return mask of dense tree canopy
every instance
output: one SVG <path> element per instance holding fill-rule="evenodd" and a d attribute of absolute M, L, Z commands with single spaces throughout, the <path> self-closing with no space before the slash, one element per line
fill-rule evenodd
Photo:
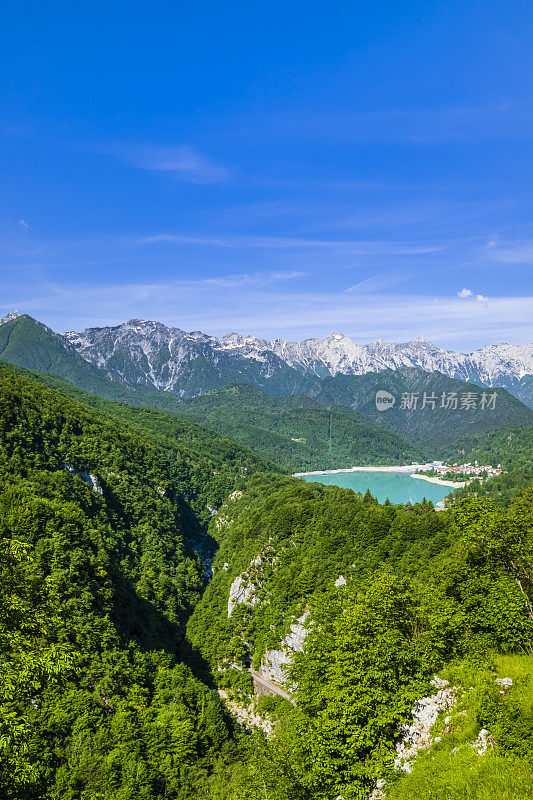
<path fill-rule="evenodd" d="M 344 490 L 259 471 L 269 465 L 239 446 L 170 415 L 80 396 L 71 399 L 9 368 L 0 369 L 0 795 L 8 800 L 160 800 L 349 800 L 364 800 L 380 775 L 390 778 L 396 740 L 415 700 L 430 690 L 429 679 L 441 669 L 479 670 L 485 683 L 474 699 L 477 728 L 489 724 L 496 737 L 496 755 L 506 765 L 533 765 L 533 722 L 528 701 L 495 692 L 492 665 L 496 657 L 521 657 L 533 647 L 533 490 L 509 481 L 509 497 L 466 497 L 448 511 L 436 512 L 431 503 L 397 506 Z M 260 668 L 269 652 L 281 646 L 293 622 L 305 615 L 307 636 L 285 678 L 297 705 L 271 698 L 263 702 L 274 723 L 273 739 L 242 729 L 230 716 L 215 688 L 222 686 L 232 699 L 247 703 L 253 691 L 247 665 Z M 237 582 L 242 591 L 229 610 L 230 588 Z M 206 576 L 213 555 L 213 580 L 207 585 Z"/>

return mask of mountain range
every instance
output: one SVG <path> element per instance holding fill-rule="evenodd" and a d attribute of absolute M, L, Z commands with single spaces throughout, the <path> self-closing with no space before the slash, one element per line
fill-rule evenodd
<path fill-rule="evenodd" d="M 452 456 L 475 445 L 487 433 L 500 428 L 533 425 L 533 411 L 503 388 L 494 389 L 494 408 L 457 408 L 441 406 L 441 397 L 472 395 L 480 402 L 484 385 L 452 377 L 442 371 L 429 369 L 433 363 L 421 356 L 427 349 L 420 341 L 403 345 L 387 345 L 394 367 L 386 367 L 383 357 L 370 358 L 371 345 L 366 348 L 366 362 L 347 359 L 350 340 L 331 338 L 301 344 L 270 342 L 272 349 L 262 349 L 266 343 L 231 335 L 218 339 L 199 332 L 188 333 L 153 322 L 131 321 L 120 326 L 89 329 L 81 333 L 58 334 L 31 317 L 13 312 L 0 323 L 0 360 L 40 373 L 38 380 L 79 400 L 78 390 L 105 400 L 166 411 L 197 423 L 252 450 L 289 471 L 345 467 L 353 464 L 402 463 L 429 458 Z M 523 346 L 507 368 L 507 380 L 525 383 L 528 349 Z M 376 394 L 380 389 L 395 397 L 395 404 L 384 412 L 376 408 Z M 405 408 L 401 398 L 411 393 L 419 399 L 417 408 Z M 495 358 L 489 375 L 485 364 L 486 385 L 496 375 Z M 503 376 L 505 369 L 501 350 L 498 375 Z M 408 359 L 420 362 L 415 366 L 399 363 Z M 438 398 L 424 407 L 423 397 Z M 358 374 L 346 370 L 369 370 Z M 448 371 L 453 372 L 449 353 Z M 357 347 L 352 341 L 352 357 Z"/>
<path fill-rule="evenodd" d="M 404 343 L 394 343 L 381 340 L 362 346 L 340 333 L 333 333 L 323 339 L 311 338 L 298 343 L 283 339 L 267 340 L 231 333 L 219 338 L 198 331 L 188 332 L 153 321 L 130 320 L 120 325 L 90 328 L 80 331 L 57 334 L 29 317 L 13 311 L 0 321 L 0 330 L 6 326 L 15 329 L 26 319 L 46 330 L 48 337 L 79 370 L 81 363 L 76 356 L 117 383 L 135 390 L 154 389 L 175 393 L 182 398 L 193 398 L 211 389 L 237 382 L 247 383 L 273 396 L 308 392 L 318 379 L 339 375 L 357 376 L 408 367 L 430 372 L 437 371 L 449 377 L 483 386 L 504 388 L 533 408 L 533 344 L 514 345 L 508 344 L 487 345 L 469 354 L 443 349 L 420 337 Z M 35 364 L 24 363 L 19 365 L 41 368 Z"/>

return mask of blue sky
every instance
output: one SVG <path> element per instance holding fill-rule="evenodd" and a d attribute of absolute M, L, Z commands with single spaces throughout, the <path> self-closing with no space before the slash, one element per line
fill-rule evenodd
<path fill-rule="evenodd" d="M 533 5 L 529 2 L 297 2 L 143 2 L 42 3 L 20 1 L 4 7 L 0 38 L 0 314 L 17 307 L 61 331 L 138 317 L 221 335 L 231 330 L 268 337 L 306 338 L 340 330 L 362 343 L 378 338 L 403 340 L 422 335 L 441 345 L 465 350 L 500 341 L 532 341 L 533 189 Z"/>

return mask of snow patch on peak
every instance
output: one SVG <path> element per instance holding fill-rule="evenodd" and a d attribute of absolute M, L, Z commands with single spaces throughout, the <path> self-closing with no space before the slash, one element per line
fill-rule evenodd
<path fill-rule="evenodd" d="M 378 340 L 362 345 L 337 330 L 323 338 L 311 338 L 298 342 L 281 338 L 267 340 L 233 331 L 220 338 L 197 331 L 189 332 L 157 322 L 134 319 L 115 327 L 91 328 L 78 333 L 70 332 L 63 336 L 86 361 L 120 374 L 121 378 L 136 388 L 141 385 L 194 396 L 214 386 L 243 380 L 247 374 L 257 376 L 260 387 L 287 365 L 304 375 L 313 375 L 319 378 L 340 374 L 359 375 L 403 368 L 416 368 L 429 372 L 437 371 L 454 378 L 491 387 L 501 386 L 512 391 L 518 381 L 528 375 L 533 375 L 533 344 L 513 345 L 505 343 L 485 346 L 469 354 L 451 351 L 438 347 L 423 337 L 400 343 Z M 242 359 L 252 362 L 248 373 L 243 367 Z M 0 322 L 5 323 L 19 313 L 13 312 Z M 205 368 L 206 376 L 195 374 Z M 195 385 L 189 387 L 190 378 Z"/>

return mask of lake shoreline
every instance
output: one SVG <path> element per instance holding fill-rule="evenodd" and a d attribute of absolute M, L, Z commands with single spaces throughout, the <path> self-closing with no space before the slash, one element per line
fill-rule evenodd
<path fill-rule="evenodd" d="M 293 477 L 304 477 L 310 475 L 324 475 L 359 472 L 386 472 L 413 473 L 417 470 L 427 470 L 432 468 L 432 464 L 411 464 L 409 465 L 379 466 L 356 466 L 349 468 L 345 468 L 329 470 L 321 470 L 305 472 L 298 472 L 293 474 Z"/>
<path fill-rule="evenodd" d="M 365 466 L 331 470 L 317 470 L 305 473 L 295 473 L 295 476 L 307 482 L 338 486 L 364 494 L 367 490 L 382 504 L 388 499 L 394 504 L 401 504 L 423 502 L 424 498 L 432 502 L 437 510 L 444 510 L 446 496 L 455 489 L 460 488 L 459 484 L 415 473 L 418 469 L 428 470 L 434 468 L 434 462 L 423 464 L 372 466 Z M 425 482 L 409 480 L 413 477 L 423 478 Z"/>
<path fill-rule="evenodd" d="M 459 488 L 464 487 L 468 483 L 465 481 L 456 481 L 444 480 L 439 478 L 435 476 L 430 476 L 419 474 L 411 474 L 412 479 L 413 478 L 425 480 L 429 482 L 444 486 L 448 486 L 454 488 Z"/>

